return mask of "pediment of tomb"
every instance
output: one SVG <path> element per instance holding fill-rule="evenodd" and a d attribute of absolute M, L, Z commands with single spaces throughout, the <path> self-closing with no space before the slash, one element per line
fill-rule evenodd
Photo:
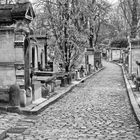
<path fill-rule="evenodd" d="M 27 1 L 28 2 L 23 3 L 9 4 L 1 4 L 0 7 L 0 25 L 5 25 L 5 26 L 14 24 L 15 23 L 20 20 L 24 20 L 28 21 L 29 24 L 34 18 L 35 16 L 35 14 L 31 3 Z"/>

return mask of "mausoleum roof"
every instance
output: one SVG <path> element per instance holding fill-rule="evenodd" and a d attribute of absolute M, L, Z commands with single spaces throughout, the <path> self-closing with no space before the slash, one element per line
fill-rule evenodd
<path fill-rule="evenodd" d="M 12 23 L 13 19 L 12 21 L 11 10 L 13 7 L 13 5 L 6 5 L 2 4 L 1 6 L 0 4 L 0 23 L 10 23 L 8 24 Z"/>
<path fill-rule="evenodd" d="M 12 21 L 11 12 L 8 10 L 0 10 L 0 23 L 6 23 L 4 22 L 8 23 L 12 23 Z"/>
<path fill-rule="evenodd" d="M 35 14 L 31 5 L 32 4 L 28 2 L 26 3 L 19 3 L 15 5 L 14 6 L 11 11 L 12 17 L 15 19 L 20 19 L 27 18 L 26 15 L 27 15 L 33 18 L 35 17 Z"/>
<path fill-rule="evenodd" d="M 30 2 L 28 2 L 24 3 L 10 4 L 6 5 L 4 4 L 0 5 L 0 24 L 10 24 L 14 23 L 15 20 L 21 20 L 26 19 L 30 21 L 33 20 L 34 16 L 35 18 L 35 14 L 34 11 Z"/>

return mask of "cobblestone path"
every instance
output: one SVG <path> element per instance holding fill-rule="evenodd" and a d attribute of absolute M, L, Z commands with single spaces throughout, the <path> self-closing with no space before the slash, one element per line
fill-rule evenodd
<path fill-rule="evenodd" d="M 122 74 L 120 67 L 114 64 L 108 63 L 105 62 L 105 69 L 96 75 L 92 77 L 83 83 L 80 84 L 64 97 L 52 105 L 48 107 L 45 111 L 40 114 L 36 122 L 33 126 L 29 128 L 21 135 L 12 135 L 6 140 L 11 140 L 13 137 L 13 140 L 23 140 L 21 139 L 28 140 L 124 140 L 122 139 L 129 140 L 140 140 L 140 131 L 136 121 L 133 115 L 127 94 Z"/>
<path fill-rule="evenodd" d="M 10 113 L 2 111 L 0 111 L 0 133 L 2 130 L 6 130 L 11 127 L 15 126 L 19 119 L 21 119 L 25 117 L 22 115 L 20 115 L 16 113 Z"/>

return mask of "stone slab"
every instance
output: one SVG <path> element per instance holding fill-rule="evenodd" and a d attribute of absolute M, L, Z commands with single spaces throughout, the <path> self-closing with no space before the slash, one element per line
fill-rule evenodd
<path fill-rule="evenodd" d="M 20 120 L 19 121 L 19 122 L 26 123 L 30 123 L 34 124 L 36 121 L 37 120 L 31 119 L 26 119 L 28 118 Z"/>
<path fill-rule="evenodd" d="M 23 119 L 27 120 L 29 119 L 30 120 L 36 121 L 35 120 L 39 119 L 39 116 L 33 116 L 35 115 L 31 116 L 28 116 Z"/>
<path fill-rule="evenodd" d="M 24 132 L 27 128 L 23 127 L 13 127 L 15 128 L 11 128 L 7 130 L 7 133 L 18 133 L 19 134 Z"/>
<path fill-rule="evenodd" d="M 32 104 L 37 105 L 45 101 L 47 99 L 43 98 L 40 98 L 34 101 L 33 102 Z"/>

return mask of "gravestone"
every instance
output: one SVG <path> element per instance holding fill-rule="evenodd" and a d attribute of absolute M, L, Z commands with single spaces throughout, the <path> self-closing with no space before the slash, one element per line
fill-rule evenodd
<path fill-rule="evenodd" d="M 9 91 L 10 105 L 13 106 L 20 106 L 20 89 L 18 85 L 12 85 L 9 90 Z"/>

